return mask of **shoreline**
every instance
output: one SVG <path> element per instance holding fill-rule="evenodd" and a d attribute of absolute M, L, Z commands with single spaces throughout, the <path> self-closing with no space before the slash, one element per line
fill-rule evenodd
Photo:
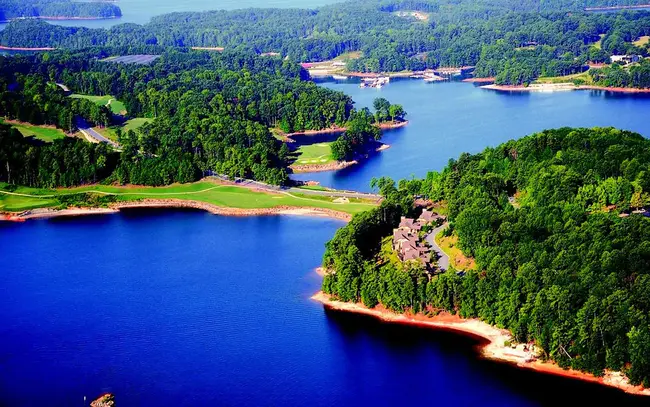
<path fill-rule="evenodd" d="M 51 51 L 56 50 L 56 48 L 48 47 L 31 47 L 33 48 L 27 47 L 12 47 L 1 45 L 0 46 L 0 50 L 15 51 Z"/>
<path fill-rule="evenodd" d="M 228 216 L 238 216 L 242 217 L 249 216 L 290 215 L 325 217 L 349 222 L 353 216 L 347 213 L 325 208 L 320 208 L 285 206 L 281 206 L 270 208 L 262 208 L 248 209 L 228 207 L 223 207 L 199 201 L 176 199 L 146 199 L 138 201 L 129 201 L 112 203 L 107 208 L 77 207 L 62 209 L 43 208 L 26 211 L 19 213 L 8 213 L 0 214 L 0 221 L 21 222 L 32 219 L 47 219 L 61 217 L 114 214 L 119 213 L 122 209 L 141 208 L 174 208 L 197 209 L 203 210 L 215 215 Z"/>
<path fill-rule="evenodd" d="M 105 20 L 118 19 L 122 17 L 121 15 L 119 16 L 102 17 L 96 16 L 29 16 L 17 17 L 5 20 L 0 21 L 0 23 L 9 23 L 13 21 L 28 20 L 32 19 L 39 20 L 63 21 L 72 20 L 79 20 L 83 21 L 88 20 Z"/>
<path fill-rule="evenodd" d="M 503 92 L 551 92 L 564 91 L 587 90 L 611 92 L 615 93 L 638 94 L 650 94 L 650 89 L 634 88 L 608 87 L 592 85 L 577 85 L 570 83 L 557 83 L 555 84 L 531 84 L 530 86 L 510 85 L 499 85 L 493 84 L 480 86 L 481 89 L 491 90 Z"/>
<path fill-rule="evenodd" d="M 324 164 L 306 164 L 290 165 L 289 168 L 292 169 L 294 174 L 303 173 L 309 173 L 324 172 L 341 170 L 360 163 L 358 160 L 353 160 L 351 161 L 337 161 Z M 379 143 L 381 145 L 375 149 L 374 152 L 377 153 L 387 150 L 391 147 L 389 144 Z"/>
<path fill-rule="evenodd" d="M 551 362 L 543 362 L 536 359 L 531 351 L 525 351 L 520 344 L 514 348 L 505 346 L 505 342 L 511 340 L 512 336 L 508 331 L 497 328 L 477 319 L 463 319 L 456 315 L 442 313 L 434 317 L 429 317 L 422 315 L 413 315 L 399 314 L 379 307 L 371 309 L 359 303 L 348 303 L 329 299 L 329 295 L 319 291 L 310 298 L 321 303 L 326 307 L 333 310 L 367 315 L 388 323 L 395 323 L 448 331 L 470 336 L 485 341 L 480 347 L 480 356 L 492 360 L 512 364 L 524 369 L 529 369 L 543 373 L 595 383 L 619 389 L 626 393 L 643 396 L 650 396 L 650 389 L 632 385 L 628 382 L 626 377 L 620 372 L 605 371 L 603 377 L 598 377 L 591 374 L 570 369 L 566 370 Z M 318 274 L 323 271 L 317 269 Z"/>
<path fill-rule="evenodd" d="M 297 132 L 288 133 L 278 132 L 281 137 L 289 138 L 293 136 L 303 136 L 322 135 L 343 133 L 348 129 L 345 127 L 331 127 L 326 129 L 316 130 L 308 130 Z M 400 128 L 405 126 L 409 123 L 408 119 L 400 122 L 387 122 L 381 123 L 377 126 L 382 130 L 386 130 Z"/>
<path fill-rule="evenodd" d="M 341 170 L 347 168 L 356 164 L 358 164 L 358 161 L 355 160 L 351 161 L 337 161 L 325 164 L 314 164 L 290 165 L 289 168 L 292 169 L 294 174 L 305 173 L 309 173 L 324 172 Z"/>
<path fill-rule="evenodd" d="M 467 78 L 462 80 L 461 82 L 470 83 L 494 83 L 495 81 L 495 77 L 486 77 L 482 78 L 478 77 L 473 77 L 471 78 Z"/>

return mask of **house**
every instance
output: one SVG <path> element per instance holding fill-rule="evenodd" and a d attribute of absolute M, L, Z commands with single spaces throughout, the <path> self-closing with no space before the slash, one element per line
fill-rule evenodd
<path fill-rule="evenodd" d="M 612 55 L 610 58 L 611 63 L 614 63 L 627 64 L 639 62 L 642 58 L 641 56 L 637 55 Z"/>
<path fill-rule="evenodd" d="M 417 221 L 422 225 L 427 225 L 431 223 L 436 222 L 439 220 L 443 220 L 443 222 L 446 218 L 434 212 L 425 209 L 420 216 Z"/>
<path fill-rule="evenodd" d="M 408 230 L 417 231 L 421 230 L 421 225 L 413 219 L 404 217 L 402 215 L 401 220 L 399 225 L 399 229 L 403 229 Z"/>

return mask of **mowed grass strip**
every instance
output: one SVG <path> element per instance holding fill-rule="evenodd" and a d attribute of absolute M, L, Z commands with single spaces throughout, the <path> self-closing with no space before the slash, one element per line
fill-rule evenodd
<path fill-rule="evenodd" d="M 332 156 L 330 143 L 320 143 L 316 144 L 300 146 L 297 151 L 296 164 L 302 165 L 315 164 L 326 164 L 335 161 Z"/>
<path fill-rule="evenodd" d="M 17 129 L 25 137 L 33 137 L 37 139 L 41 140 L 45 142 L 52 142 L 57 139 L 61 139 L 66 137 L 65 133 L 62 130 L 47 126 L 40 126 L 22 123 L 21 124 L 7 123 Z M 5 123 L 1 120 L 0 118 L 0 123 Z"/>
<path fill-rule="evenodd" d="M 56 196 L 61 195 L 81 193 L 96 193 L 116 196 L 118 200 L 127 201 L 146 199 L 184 199 L 205 202 L 219 206 L 244 209 L 272 208 L 282 206 L 331 209 L 353 214 L 373 208 L 375 204 L 363 202 L 334 203 L 332 199 L 296 195 L 280 192 L 276 193 L 256 192 L 243 187 L 219 185 L 208 182 L 195 182 L 197 183 L 174 185 L 163 187 L 142 187 L 126 186 L 128 187 L 96 185 L 73 188 L 64 188 L 53 190 L 19 187 L 11 192 L 30 196 L 18 196 L 12 195 L 9 203 L 4 205 L 3 210 L 8 211 L 20 211 L 24 207 L 31 209 L 38 207 L 54 206 L 56 202 Z M 43 206 L 34 206 L 39 200 L 43 201 Z M 7 189 L 7 184 L 0 184 L 0 189 Z"/>
<path fill-rule="evenodd" d="M 143 125 L 152 121 L 154 119 L 146 118 L 135 118 L 126 121 L 122 126 L 113 126 L 101 128 L 100 126 L 92 128 L 103 136 L 113 141 L 117 142 L 117 129 L 121 129 L 123 134 L 130 130 L 135 131 Z"/>
<path fill-rule="evenodd" d="M 126 108 L 124 104 L 110 95 L 99 96 L 78 94 L 73 94 L 69 97 L 76 98 L 80 98 L 89 100 L 98 105 L 103 106 L 108 105 L 110 109 L 113 114 L 126 114 Z"/>

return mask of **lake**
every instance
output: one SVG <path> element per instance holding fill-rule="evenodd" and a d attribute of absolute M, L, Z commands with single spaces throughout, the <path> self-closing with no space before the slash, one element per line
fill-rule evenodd
<path fill-rule="evenodd" d="M 245 8 L 314 8 L 339 2 L 344 0 L 221 0 L 217 2 L 208 0 L 121 0 L 116 3 L 122 11 L 122 17 L 118 19 L 92 20 L 72 20 L 50 21 L 49 23 L 66 26 L 82 26 L 90 28 L 107 28 L 118 24 L 127 23 L 145 24 L 154 16 L 175 12 L 192 11 L 223 10 L 229 10 Z M 1 31 L 7 24 L 0 24 Z"/>
<path fill-rule="evenodd" d="M 345 406 L 350 405 L 394 406 L 398 405 L 509 406 L 557 405 L 561 398 L 575 391 L 585 404 L 643 402 L 606 388 L 529 372 L 475 358 L 474 340 L 448 333 L 380 323 L 366 317 L 330 312 L 308 298 L 319 289 L 320 279 L 313 270 L 320 262 L 325 243 L 343 223 L 338 221 L 294 216 L 237 218 L 220 217 L 201 212 L 153 210 L 85 218 L 30 221 L 22 224 L 0 224 L 0 250 L 3 268 L 0 283 L 0 406 L 84 406 L 83 397 L 93 398 L 105 392 L 115 392 L 118 407 L 134 406 L 273 405 Z"/>
<path fill-rule="evenodd" d="M 442 170 L 450 158 L 456 158 L 463 152 L 477 153 L 488 147 L 546 129 L 566 126 L 579 127 L 612 126 L 641 133 L 650 138 L 650 123 L 647 119 L 647 114 L 650 110 L 650 97 L 646 95 L 628 95 L 597 91 L 574 91 L 549 93 L 537 92 L 516 92 L 506 93 L 483 89 L 470 83 L 455 82 L 427 83 L 421 80 L 392 80 L 390 84 L 380 89 L 368 88 L 361 89 L 355 81 L 323 82 L 323 86 L 344 92 L 353 98 L 357 108 L 366 107 L 372 108 L 372 102 L 377 97 L 384 97 L 392 103 L 402 104 L 407 112 L 410 123 L 405 127 L 385 132 L 382 141 L 392 146 L 358 165 L 349 167 L 341 171 L 294 175 L 294 179 L 318 181 L 327 186 L 343 189 L 370 190 L 369 184 L 372 177 L 386 175 L 398 179 L 414 176 L 423 178 L 429 170 Z"/>

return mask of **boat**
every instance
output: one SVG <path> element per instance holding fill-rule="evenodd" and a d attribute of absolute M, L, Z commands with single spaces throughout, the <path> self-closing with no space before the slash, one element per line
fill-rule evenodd
<path fill-rule="evenodd" d="M 348 78 L 347 76 L 343 75 L 338 75 L 334 74 L 336 75 L 332 75 L 332 78 L 335 80 L 347 80 Z"/>

